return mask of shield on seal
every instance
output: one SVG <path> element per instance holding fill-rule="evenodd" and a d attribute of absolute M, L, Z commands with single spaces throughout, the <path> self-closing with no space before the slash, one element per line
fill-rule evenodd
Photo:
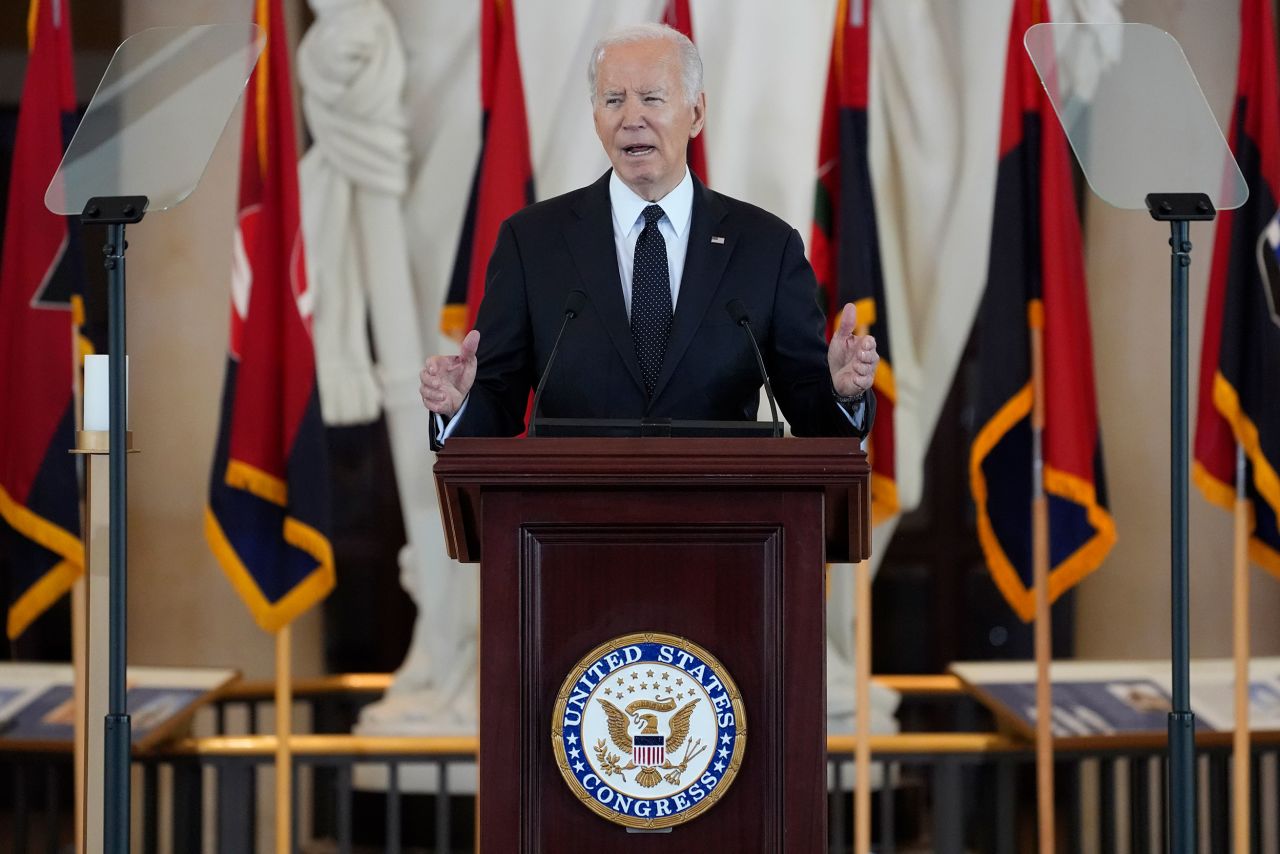
<path fill-rule="evenodd" d="M 637 735 L 632 737 L 633 741 L 632 761 L 640 767 L 658 767 L 665 761 L 665 745 L 666 737 L 661 735 Z"/>

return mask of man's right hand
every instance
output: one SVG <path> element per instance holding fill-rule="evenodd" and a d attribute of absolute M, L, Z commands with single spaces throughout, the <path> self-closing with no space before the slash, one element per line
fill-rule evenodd
<path fill-rule="evenodd" d="M 468 395 L 475 378 L 477 367 L 476 353 L 481 334 L 473 328 L 463 340 L 459 354 L 455 356 L 432 356 L 428 358 L 420 375 L 420 393 L 425 407 L 432 412 L 451 418 L 456 413 Z"/>

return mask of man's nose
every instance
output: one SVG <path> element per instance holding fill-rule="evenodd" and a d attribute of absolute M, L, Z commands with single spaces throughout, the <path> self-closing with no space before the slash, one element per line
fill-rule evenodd
<path fill-rule="evenodd" d="M 639 102 L 629 100 L 624 104 L 622 116 L 623 122 L 623 127 L 627 129 L 637 129 L 645 127 L 646 123 L 645 116 L 645 112 L 642 106 Z"/>

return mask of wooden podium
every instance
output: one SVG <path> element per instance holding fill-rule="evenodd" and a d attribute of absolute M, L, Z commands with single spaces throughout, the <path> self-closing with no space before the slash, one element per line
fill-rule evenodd
<path fill-rule="evenodd" d="M 481 713 L 479 850 L 491 852 L 820 852 L 826 848 L 824 562 L 860 560 L 869 555 L 869 467 L 856 442 L 848 439 L 453 439 L 440 454 L 435 470 L 449 552 L 460 561 L 481 563 Z M 660 832 L 637 833 L 599 817 L 579 801 L 561 775 L 552 747 L 552 715 L 562 683 L 584 655 L 612 637 L 645 631 L 675 635 L 701 645 L 724 664 L 739 688 L 749 728 L 738 776 L 715 804 L 691 821 Z"/>

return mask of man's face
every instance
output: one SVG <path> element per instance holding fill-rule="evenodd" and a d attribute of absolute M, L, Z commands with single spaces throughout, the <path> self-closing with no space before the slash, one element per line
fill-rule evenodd
<path fill-rule="evenodd" d="M 619 178 L 638 195 L 651 201 L 661 199 L 682 180 L 685 172 L 688 140 L 699 133 L 704 123 L 705 97 L 699 93 L 696 103 L 687 103 L 681 81 L 681 64 L 676 46 L 663 39 L 610 46 L 597 67 L 595 101 L 593 107 L 595 129 Z"/>

